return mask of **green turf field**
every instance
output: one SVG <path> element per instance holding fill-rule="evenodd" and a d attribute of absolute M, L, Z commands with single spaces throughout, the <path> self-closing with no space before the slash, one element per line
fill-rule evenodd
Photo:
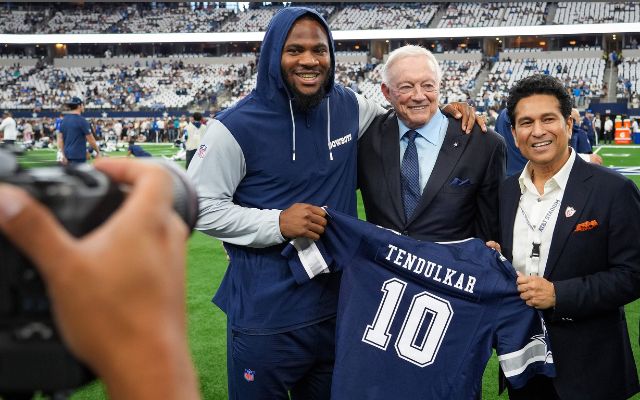
<path fill-rule="evenodd" d="M 204 399 L 227 399 L 226 380 L 226 327 L 224 314 L 216 307 L 210 301 L 224 274 L 227 262 L 220 242 L 196 231 L 188 242 L 187 300 L 189 327 L 189 335 L 193 358 L 199 374 L 202 394 Z M 606 166 L 625 167 L 638 175 L 628 175 L 640 186 L 640 146 L 607 146 L 596 150 L 604 159 Z M 20 157 L 20 164 L 27 168 L 55 164 L 55 150 L 34 150 Z M 638 345 L 639 300 L 627 306 L 627 314 L 630 334 L 637 365 L 640 370 L 640 355 Z M 483 381 L 483 399 L 497 399 L 497 361 L 494 355 L 488 364 Z M 95 383 L 78 391 L 71 399 L 78 400 L 85 399 L 90 400 L 107 398 L 101 383 Z M 156 156 L 170 156 L 178 150 L 170 144 L 142 144 L 143 148 Z M 108 157 L 122 157 L 126 155 L 126 151 L 109 153 Z M 361 200 L 358 211 L 363 215 Z M 633 398 L 640 399 L 640 395 Z"/>

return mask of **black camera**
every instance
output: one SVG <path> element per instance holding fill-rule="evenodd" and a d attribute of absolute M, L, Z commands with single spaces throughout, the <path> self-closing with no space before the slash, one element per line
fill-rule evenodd
<path fill-rule="evenodd" d="M 0 234 L 0 395 L 7 399 L 24 398 L 38 390 L 46 394 L 63 394 L 93 379 L 93 374 L 70 354 L 62 342 L 52 317 L 45 287 L 32 263 L 4 237 Z M 8 151 L 0 149 L 0 182 L 13 184 L 24 189 L 49 208 L 70 233 L 77 237 L 84 235 L 100 225 L 115 211 L 126 197 L 127 187 L 113 182 L 107 176 L 88 165 L 38 168 L 30 170 L 24 170 L 20 168 L 14 155 Z M 159 161 L 169 170 L 173 179 L 174 208 L 192 230 L 197 220 L 198 208 L 197 196 L 182 170 L 172 163 Z"/>

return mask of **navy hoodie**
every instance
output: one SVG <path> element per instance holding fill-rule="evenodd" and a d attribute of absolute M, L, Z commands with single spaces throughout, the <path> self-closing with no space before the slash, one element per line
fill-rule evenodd
<path fill-rule="evenodd" d="M 520 174 L 527 162 L 527 160 L 521 153 L 517 147 L 511 131 L 512 126 L 506 109 L 504 109 L 500 112 L 496 122 L 495 131 L 502 136 L 505 140 L 507 151 L 507 176 L 510 176 Z"/>
<path fill-rule="evenodd" d="M 279 213 L 295 203 L 302 202 L 320 206 L 326 206 L 356 217 L 356 157 L 358 133 L 363 130 L 361 117 L 376 112 L 360 103 L 354 93 L 340 85 L 334 84 L 335 58 L 333 41 L 326 23 L 314 10 L 292 7 L 281 10 L 270 22 L 261 48 L 256 89 L 209 124 L 208 129 L 188 171 L 198 190 L 201 204 L 198 229 L 223 240 L 230 257 L 230 263 L 223 280 L 213 300 L 227 315 L 232 328 L 248 333 L 271 333 L 287 331 L 333 317 L 336 313 L 340 274 L 326 274 L 303 285 L 297 284 L 281 252 L 285 244 L 279 229 Z M 307 113 L 299 111 L 292 102 L 281 72 L 281 53 L 289 31 L 296 20 L 310 13 L 325 27 L 330 42 L 331 66 L 324 99 Z"/>

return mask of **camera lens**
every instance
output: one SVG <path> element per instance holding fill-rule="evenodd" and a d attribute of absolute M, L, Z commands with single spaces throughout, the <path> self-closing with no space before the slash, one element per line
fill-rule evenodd
<path fill-rule="evenodd" d="M 175 163 L 164 160 L 159 159 L 155 160 L 149 160 L 147 161 L 157 163 L 165 167 L 172 177 L 173 185 L 174 202 L 173 205 L 174 209 L 180 216 L 187 225 L 190 231 L 194 229 L 198 216 L 198 199 L 196 191 L 186 175 L 183 169 L 179 168 Z"/>

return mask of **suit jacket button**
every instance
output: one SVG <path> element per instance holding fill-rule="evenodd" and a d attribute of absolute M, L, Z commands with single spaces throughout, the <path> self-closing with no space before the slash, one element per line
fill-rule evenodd
<path fill-rule="evenodd" d="M 409 236 L 409 232 L 406 230 L 405 230 L 401 233 L 404 235 Z"/>

